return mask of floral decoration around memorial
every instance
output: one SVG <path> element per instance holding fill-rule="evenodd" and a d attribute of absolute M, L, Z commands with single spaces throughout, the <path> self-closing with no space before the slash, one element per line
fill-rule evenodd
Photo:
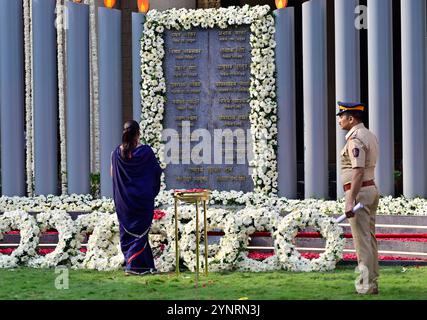
<path fill-rule="evenodd" d="M 79 241 L 78 242 L 81 246 L 82 236 L 81 238 L 83 232 L 89 232 L 93 230 L 92 234 L 89 238 L 87 245 L 87 251 L 85 254 L 80 251 L 77 260 L 74 261 L 73 268 L 81 268 L 94 269 L 102 271 L 118 270 L 124 261 L 124 257 L 121 251 L 119 233 L 119 223 L 116 214 L 102 213 L 91 213 L 92 217 L 90 217 L 86 220 L 82 220 L 78 222 L 81 228 L 78 232 Z"/>
<path fill-rule="evenodd" d="M 198 27 L 205 28 L 212 28 L 217 27 L 222 29 L 236 25 L 250 25 L 251 33 L 250 37 L 251 53 L 251 83 L 249 91 L 250 118 L 253 152 L 253 160 L 248 164 L 253 167 L 252 176 L 254 184 L 254 191 L 266 194 L 277 194 L 277 162 L 276 158 L 277 138 L 277 113 L 275 77 L 275 29 L 274 18 L 269 12 L 270 6 L 257 6 L 251 7 L 246 5 L 242 7 L 233 7 L 201 10 L 173 9 L 160 12 L 156 10 L 150 10 L 147 15 L 141 42 L 141 71 L 142 79 L 141 86 L 142 112 L 140 125 L 143 140 L 152 147 L 160 161 L 162 168 L 166 167 L 164 156 L 164 145 L 161 139 L 163 128 L 162 123 L 166 98 L 166 82 L 162 65 L 165 54 L 163 35 L 165 29 L 187 30 Z M 166 188 L 163 174 L 162 181 L 162 189 Z"/>
<path fill-rule="evenodd" d="M 77 233 L 77 228 L 74 222 L 66 211 L 62 210 L 51 210 L 53 211 L 48 211 L 37 214 L 36 219 L 37 226 L 42 233 L 48 230 L 55 229 L 58 231 L 58 242 L 54 251 L 44 256 L 36 254 L 32 254 L 29 260 L 27 266 L 35 268 L 49 268 L 54 266 L 68 263 L 71 257 L 77 255 L 77 243 L 74 239 Z"/>
<path fill-rule="evenodd" d="M 280 269 L 307 271 L 312 270 L 329 270 L 335 266 L 335 261 L 342 255 L 342 229 L 332 222 L 331 214 L 342 214 L 344 206 L 343 200 L 335 201 L 313 200 L 293 200 L 241 192 L 223 192 L 213 191 L 210 205 L 208 209 L 208 225 L 212 228 L 224 231 L 226 235 L 221 240 L 220 245 L 211 244 L 209 250 L 210 255 L 209 266 L 213 270 L 237 270 L 262 271 Z M 89 195 L 73 195 L 71 196 L 40 196 L 32 198 L 8 197 L 0 197 L 0 238 L 9 231 L 20 230 L 21 242 L 11 255 L 0 255 L 0 268 L 9 268 L 28 265 L 36 267 L 53 266 L 59 264 L 65 264 L 75 268 L 88 268 L 100 270 L 115 270 L 120 268 L 123 257 L 119 247 L 118 224 L 112 199 L 94 199 Z M 150 240 L 155 258 L 156 267 L 163 272 L 173 271 L 175 267 L 174 211 L 173 198 L 170 191 L 162 191 L 156 199 L 157 205 L 150 234 Z M 316 261 L 310 262 L 300 258 L 292 243 L 295 233 L 309 225 L 318 227 L 327 241 L 326 254 Z M 179 228 L 182 263 L 191 269 L 195 248 L 194 225 L 195 206 L 182 206 L 179 213 Z M 427 199 L 413 199 L 385 197 L 380 199 L 378 214 L 411 215 L 427 215 Z M 254 231 L 273 231 L 273 239 L 275 243 L 275 255 L 261 262 L 256 261 L 247 253 L 248 238 Z M 37 256 L 37 248 L 41 231 L 56 228 L 59 233 L 59 242 L 55 250 L 47 257 Z M 65 211 L 92 212 L 80 215 L 74 222 Z M 86 254 L 81 244 L 85 234 L 89 235 Z M 36 219 L 26 212 L 41 212 Z M 202 242 L 200 252 L 204 251 Z"/>
<path fill-rule="evenodd" d="M 301 200 L 292 200 L 275 196 L 268 196 L 263 194 L 251 193 L 247 193 L 240 191 L 221 191 L 213 190 L 211 193 L 211 199 L 208 205 L 224 206 L 225 209 L 230 206 L 241 206 L 272 207 L 277 211 L 283 213 L 287 213 L 297 210 L 308 209 L 315 210 L 328 215 L 344 213 L 344 199 L 336 200 L 307 199 Z M 115 212 L 114 203 L 111 198 L 105 198 L 97 199 L 90 195 L 81 195 L 74 194 L 70 195 L 53 196 L 55 195 L 28 197 L 16 197 L 0 196 L 0 213 L 4 212 L 20 210 L 28 212 L 40 212 L 50 210 L 64 210 L 68 212 L 91 212 L 95 211 L 113 213 Z M 423 216 L 427 215 L 427 199 L 421 198 L 412 199 L 403 197 L 394 198 L 390 196 L 380 198 L 377 214 L 382 215 Z M 164 190 L 159 193 L 155 200 L 155 206 L 160 209 L 174 205 L 173 190 Z"/>
<path fill-rule="evenodd" d="M 211 271 L 220 271 L 233 270 L 235 266 L 234 264 L 240 251 L 241 245 L 239 239 L 239 235 L 236 231 L 236 226 L 234 217 L 234 213 L 224 209 L 218 208 L 207 210 L 207 219 L 209 230 L 215 229 L 221 230 L 226 234 L 220 238 L 219 244 L 209 244 L 208 249 L 208 266 Z M 182 258 L 185 264 L 191 271 L 195 271 L 196 267 L 196 220 L 192 219 L 180 228 L 181 239 L 179 241 L 180 248 Z M 192 218 L 196 213 L 192 206 L 179 207 L 180 212 L 185 211 L 184 217 Z M 204 254 L 205 249 L 203 239 L 200 241 L 200 267 L 204 268 L 205 263 Z M 204 228 L 203 219 L 199 219 L 199 229 L 203 238 L 203 232 Z M 171 211 L 169 215 L 174 214 Z"/>
<path fill-rule="evenodd" d="M 279 222 L 278 227 L 273 236 L 276 254 L 279 260 L 281 265 L 285 270 L 309 272 L 318 271 L 328 271 L 334 269 L 337 261 L 341 259 L 344 247 L 345 241 L 342 228 L 330 217 L 315 210 L 310 210 L 307 209 L 295 211 L 285 217 Z M 303 230 L 308 227 L 314 227 L 319 230 L 321 234 L 326 240 L 325 250 L 318 258 L 310 260 L 300 255 L 293 241 L 298 232 Z"/>
<path fill-rule="evenodd" d="M 66 113 L 65 90 L 66 90 L 65 75 L 66 71 L 65 70 L 65 31 L 67 22 L 65 17 L 66 11 L 64 0 L 56 0 L 56 19 L 57 45 L 57 70 L 58 92 L 58 110 L 59 124 L 60 156 L 61 188 L 62 194 L 67 194 L 67 160 L 66 137 L 66 127 L 65 123 Z"/>
<path fill-rule="evenodd" d="M 4 255 L 0 254 L 0 268 L 13 268 L 19 266 L 17 265 L 27 263 L 30 257 L 35 255 L 38 243 L 38 238 L 40 230 L 34 217 L 28 214 L 24 211 L 11 211 L 0 215 L 0 240 L 3 240 L 3 234 L 14 230 L 20 230 L 20 242 L 18 248 L 13 251 L 10 255 Z"/>
<path fill-rule="evenodd" d="M 27 188 L 27 194 L 31 196 L 33 195 L 34 174 L 34 146 L 33 123 L 33 89 L 32 72 L 33 74 L 32 65 L 32 53 L 33 49 L 32 40 L 33 40 L 32 33 L 32 0 L 23 0 L 23 7 L 24 35 L 23 34 L 24 44 L 25 68 L 25 126 L 26 136 L 25 134 L 26 142 L 26 174 L 27 178 L 26 182 Z"/>
<path fill-rule="evenodd" d="M 274 231 L 276 230 L 278 221 L 282 218 L 279 213 L 272 208 L 265 207 L 261 208 L 252 207 L 248 207 L 236 213 L 235 222 L 235 232 L 237 232 L 241 250 L 240 251 L 236 262 L 236 266 L 239 271 L 256 272 L 262 272 L 278 270 L 280 269 L 279 260 L 277 254 L 260 261 L 250 258 L 248 249 L 242 249 L 248 247 L 251 235 L 256 232 L 268 231 L 272 233 L 274 238 Z"/>
<path fill-rule="evenodd" d="M 25 266 L 37 268 L 47 268 L 59 265 L 65 265 L 78 269 L 82 268 L 106 271 L 120 269 L 124 260 L 119 241 L 119 226 L 116 213 L 103 213 L 95 212 L 79 216 L 74 222 L 66 211 L 55 210 L 39 213 L 36 218 L 23 211 L 7 212 L 0 216 L 0 232 L 4 233 L 19 228 L 23 239 L 18 249 L 14 250 L 10 256 L 4 255 L 0 256 L 0 268 L 11 268 L 19 266 Z M 222 208 L 216 208 L 210 207 L 207 212 L 208 224 L 210 229 L 222 230 L 225 234 L 217 244 L 209 244 L 209 267 L 211 271 L 241 270 L 258 272 L 280 269 L 281 260 L 279 255 L 269 258 L 262 262 L 256 261 L 248 257 L 246 247 L 249 243 L 248 236 L 257 230 L 267 230 L 274 231 L 282 217 L 270 207 L 260 208 L 250 207 L 233 212 Z M 153 247 L 156 267 L 163 272 L 173 271 L 175 267 L 175 252 L 174 207 L 170 206 L 160 213 L 154 221 L 150 234 L 150 242 Z M 196 239 L 195 234 L 195 207 L 188 205 L 179 208 L 180 260 L 189 270 L 194 270 L 195 264 Z M 59 238 L 55 250 L 43 256 L 37 254 L 36 249 L 40 238 L 40 234 L 53 228 L 57 229 Z M 90 234 L 85 254 L 81 249 L 85 233 Z M 203 261 L 204 243 L 200 242 L 201 264 L 203 268 Z M 339 259 L 340 249 L 342 254 L 342 249 L 338 246 L 334 254 L 335 259 Z M 329 238 L 334 234 L 326 233 Z"/>

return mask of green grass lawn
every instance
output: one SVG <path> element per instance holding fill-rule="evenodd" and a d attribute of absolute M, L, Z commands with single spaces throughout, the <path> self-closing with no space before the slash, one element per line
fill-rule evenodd
<path fill-rule="evenodd" d="M 240 298 L 247 299 L 314 299 L 319 300 L 334 299 L 361 299 L 365 300 L 388 299 L 420 299 L 427 300 L 427 268 L 381 267 L 380 296 L 361 296 L 354 294 L 354 279 L 358 276 L 354 272 L 354 267 L 345 267 L 341 266 L 332 272 L 324 273 L 300 273 L 282 272 L 260 273 L 242 273 L 238 272 L 224 273 L 211 273 L 208 277 L 200 276 L 199 287 L 195 288 L 195 279 L 193 273 L 186 272 L 177 277 L 173 274 L 152 275 L 140 277 L 136 276 L 125 276 L 123 272 L 102 272 L 86 270 L 69 270 L 69 290 L 59 290 L 55 288 L 55 279 L 58 275 L 54 269 L 30 269 L 26 268 L 10 270 L 0 270 L 0 299 L 47 299 L 51 300 L 78 299 L 100 300 L 105 299 L 186 299 L 190 300 L 205 299 L 227 299 L 236 300 Z"/>

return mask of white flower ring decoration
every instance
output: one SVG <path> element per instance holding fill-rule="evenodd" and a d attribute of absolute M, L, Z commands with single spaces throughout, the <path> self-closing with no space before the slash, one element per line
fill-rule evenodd
<path fill-rule="evenodd" d="M 82 246 L 82 242 L 84 241 L 86 235 L 92 234 L 102 216 L 102 213 L 96 212 L 91 212 L 91 213 L 80 215 L 77 218 L 74 222 L 77 229 L 77 233 L 74 241 L 76 241 L 75 249 L 79 251 L 72 258 L 71 256 L 72 268 L 75 269 L 83 268 L 87 250 L 86 246 L 86 252 L 81 251 Z"/>
<path fill-rule="evenodd" d="M 305 209 L 295 211 L 286 216 L 279 222 L 277 230 L 274 234 L 274 241 L 276 254 L 279 258 L 280 263 L 285 270 L 309 272 L 316 271 L 328 271 L 334 269 L 337 261 L 341 259 L 343 251 L 345 240 L 342 235 L 342 228 L 330 217 L 316 210 Z M 320 231 L 321 235 L 326 239 L 325 251 L 316 259 L 310 260 L 301 256 L 294 245 L 293 241 L 298 232 L 305 229 L 307 227 L 313 227 Z"/>
<path fill-rule="evenodd" d="M 93 269 L 104 271 L 116 270 L 120 268 L 124 261 L 124 256 L 120 248 L 119 223 L 116 214 L 103 213 L 98 216 L 98 220 L 91 236 L 89 237 L 86 255 L 82 264 L 84 268 Z"/>
<path fill-rule="evenodd" d="M 43 232 L 51 228 L 55 228 L 58 232 L 58 242 L 54 251 L 44 256 L 38 255 L 32 258 L 28 262 L 28 266 L 36 268 L 48 268 L 63 264 L 69 264 L 71 256 L 75 255 L 77 242 L 73 241 L 76 235 L 77 230 L 74 222 L 66 211 L 60 210 L 54 210 L 52 211 L 42 212 L 36 215 L 36 220 L 40 228 L 40 231 Z"/>
<path fill-rule="evenodd" d="M 214 271 L 234 270 L 258 272 L 276 270 L 282 268 L 292 271 L 325 271 L 334 269 L 337 261 L 341 258 L 345 239 L 342 238 L 342 230 L 330 217 L 316 209 L 297 209 L 284 218 L 280 217 L 276 206 L 248 206 L 235 213 L 236 208 L 211 207 L 208 211 L 208 224 L 210 228 L 223 230 L 225 235 L 221 239 L 219 244 L 209 244 L 209 270 Z M 115 213 L 93 213 L 82 215 L 74 222 L 65 211 L 55 210 L 41 213 L 35 218 L 23 211 L 7 212 L 0 216 L 0 234 L 13 230 L 21 230 L 21 245 L 10 255 L 0 255 L 0 268 L 10 268 L 20 265 L 39 268 L 66 264 L 76 268 L 86 268 L 100 270 L 119 270 L 124 260 L 120 247 L 118 218 Z M 149 237 L 155 256 L 156 267 L 163 272 L 173 271 L 175 264 L 175 250 L 174 207 L 167 207 L 161 217 L 154 220 Z M 193 271 L 195 267 L 195 206 L 180 206 L 179 218 L 180 256 L 186 266 Z M 293 243 L 294 238 L 299 230 L 305 229 L 308 225 L 319 229 L 326 241 L 326 250 L 318 259 L 310 260 L 301 257 Z M 248 258 L 247 254 L 250 235 L 257 231 L 272 231 L 276 255 L 268 258 L 261 262 Z M 39 240 L 39 233 L 53 227 L 59 231 L 59 240 L 55 250 L 45 256 L 38 256 L 36 251 Z M 87 253 L 79 252 L 84 233 L 90 233 Z M 204 267 L 204 247 L 201 243 L 201 266 Z M 202 224 L 199 231 L 203 231 Z"/>
<path fill-rule="evenodd" d="M 3 233 L 9 232 L 15 230 L 20 230 L 20 242 L 18 247 L 13 251 L 11 255 L 6 255 L 0 254 L 0 268 L 13 268 L 28 261 L 29 257 L 36 255 L 36 251 L 38 243 L 39 230 L 34 217 L 23 211 L 13 211 L 11 212 L 6 212 L 0 216 L 0 240 L 3 239 Z"/>
<path fill-rule="evenodd" d="M 233 213 L 228 210 L 212 208 L 207 210 L 207 221 L 210 229 L 222 229 L 225 235 L 221 237 L 219 244 L 208 244 L 208 269 L 214 272 L 219 271 L 232 270 L 238 255 L 240 246 L 237 233 L 233 232 L 235 230 L 234 223 Z M 194 271 L 196 267 L 196 236 L 195 232 L 196 228 L 195 209 L 193 206 L 194 214 L 194 218 L 185 224 L 181 238 L 179 242 L 180 248 L 180 256 L 189 270 Z M 204 269 L 205 261 L 204 254 L 205 249 L 204 242 L 199 243 L 199 255 L 200 267 Z M 203 213 L 199 212 L 200 216 L 199 223 L 199 229 L 202 236 L 204 234 Z"/>
<path fill-rule="evenodd" d="M 247 249 L 242 249 L 248 247 L 250 239 L 250 235 L 256 232 L 271 232 L 273 235 L 278 223 L 281 218 L 278 212 L 272 208 L 266 207 L 262 208 L 248 207 L 242 210 L 241 210 L 235 215 L 236 227 L 235 233 L 237 231 L 241 249 L 238 257 L 236 266 L 238 271 L 259 272 L 279 270 L 280 268 L 279 260 L 276 254 L 261 261 L 249 258 Z"/>
<path fill-rule="evenodd" d="M 155 210 L 154 214 L 154 218 L 149 235 L 149 240 L 153 253 L 156 268 L 161 272 L 169 272 L 174 270 L 176 264 L 174 228 L 174 222 L 172 219 L 174 212 L 170 207 L 169 210 Z"/>

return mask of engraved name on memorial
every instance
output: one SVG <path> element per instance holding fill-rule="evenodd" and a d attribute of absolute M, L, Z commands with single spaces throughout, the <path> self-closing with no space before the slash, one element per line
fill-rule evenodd
<path fill-rule="evenodd" d="M 165 155 L 167 166 L 165 170 L 166 185 L 167 189 L 186 188 L 207 188 L 220 191 L 241 190 L 246 192 L 253 191 L 253 183 L 249 169 L 249 160 L 252 153 L 249 115 L 250 111 L 249 100 L 251 49 L 249 40 L 250 30 L 248 26 L 238 26 L 225 29 L 216 29 L 166 30 L 164 37 L 165 47 L 164 69 L 166 81 L 166 99 L 163 127 L 178 134 L 172 137 L 164 134 L 163 139 L 166 145 L 178 144 L 180 148 L 166 148 Z"/>

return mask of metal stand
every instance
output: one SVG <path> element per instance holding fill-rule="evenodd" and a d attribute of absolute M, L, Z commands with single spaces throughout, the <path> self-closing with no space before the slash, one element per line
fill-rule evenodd
<path fill-rule="evenodd" d="M 183 191 L 177 191 L 174 193 L 175 213 L 175 237 L 176 259 L 176 275 L 179 275 L 179 245 L 178 222 L 178 200 L 187 203 L 194 203 L 196 206 L 196 286 L 198 281 L 200 264 L 199 261 L 199 208 L 199 202 L 203 203 L 204 221 L 204 226 L 205 264 L 205 276 L 209 275 L 208 274 L 208 246 L 207 227 L 208 229 L 207 220 L 207 207 L 206 202 L 209 201 L 211 192 L 208 190 L 204 190 L 199 192 Z"/>

